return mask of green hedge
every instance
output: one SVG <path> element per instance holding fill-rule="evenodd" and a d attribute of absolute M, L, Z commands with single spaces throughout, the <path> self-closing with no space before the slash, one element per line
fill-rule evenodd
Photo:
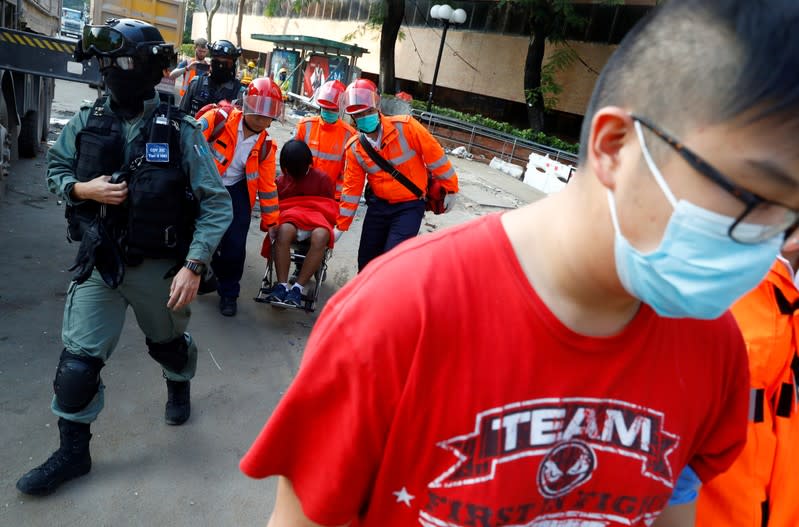
<path fill-rule="evenodd" d="M 577 154 L 580 146 L 577 144 L 564 141 L 556 137 L 548 135 L 542 132 L 537 132 L 530 129 L 518 129 L 507 123 L 494 120 L 481 115 L 469 114 L 433 105 L 432 111 L 441 115 L 480 125 L 489 128 L 534 142 L 572 153 Z M 426 110 L 426 102 L 414 99 L 411 103 L 414 108 L 420 110 Z"/>
<path fill-rule="evenodd" d="M 182 44 L 180 47 L 180 52 L 182 56 L 187 57 L 194 57 L 195 49 L 193 42 L 186 44 Z M 179 59 L 180 61 L 180 56 Z"/>

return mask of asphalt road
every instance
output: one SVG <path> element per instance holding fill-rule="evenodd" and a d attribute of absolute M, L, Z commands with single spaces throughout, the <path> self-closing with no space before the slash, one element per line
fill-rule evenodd
<path fill-rule="evenodd" d="M 197 375 L 192 382 L 192 417 L 184 426 L 172 427 L 162 421 L 167 390 L 158 365 L 146 354 L 145 339 L 129 315 L 119 345 L 103 371 L 106 405 L 93 427 L 91 474 L 69 483 L 47 498 L 34 498 L 17 493 L 15 482 L 24 472 L 44 461 L 58 445 L 56 419 L 51 413 L 52 382 L 62 346 L 60 336 L 64 297 L 71 276 L 67 271 L 78 247 L 65 242 L 64 206 L 45 187 L 46 166 L 43 152 L 38 158 L 14 162 L 5 197 L 0 200 L 0 443 L 0 526 L 105 526 L 150 525 L 188 526 L 263 525 L 273 504 L 274 481 L 252 481 L 239 472 L 238 463 L 296 372 L 304 344 L 319 312 L 281 311 L 253 302 L 264 270 L 264 260 L 258 255 L 263 237 L 254 218 L 248 240 L 248 254 L 237 317 L 225 318 L 218 313 L 216 295 L 201 296 L 194 304 L 190 330 L 200 349 Z M 534 199 L 539 195 L 521 183 L 475 162 L 455 161 L 465 196 L 450 215 L 425 218 L 423 233 Z M 363 211 L 362 206 L 353 227 L 336 246 L 319 306 L 356 273 L 355 257 Z M 52 117 L 66 119 L 85 100 L 92 100 L 95 94 L 85 86 L 58 81 Z M 293 124 L 274 123 L 270 132 L 281 145 L 290 135 Z"/>

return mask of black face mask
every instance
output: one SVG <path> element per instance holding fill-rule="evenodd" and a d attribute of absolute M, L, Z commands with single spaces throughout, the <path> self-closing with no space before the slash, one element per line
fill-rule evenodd
<path fill-rule="evenodd" d="M 137 68 L 130 70 L 123 70 L 117 67 L 109 67 L 102 71 L 104 81 L 111 94 L 112 106 L 123 118 L 129 118 L 138 115 L 142 110 L 144 101 L 154 96 L 154 84 L 152 80 L 152 75 Z"/>
<path fill-rule="evenodd" d="M 232 80 L 235 76 L 235 66 L 231 67 L 228 67 L 218 60 L 212 58 L 211 66 L 210 78 L 216 82 L 221 84 Z"/>

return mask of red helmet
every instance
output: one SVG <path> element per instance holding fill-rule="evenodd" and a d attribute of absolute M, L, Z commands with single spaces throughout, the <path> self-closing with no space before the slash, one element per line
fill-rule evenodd
<path fill-rule="evenodd" d="M 363 78 L 359 78 L 352 82 L 346 89 L 344 96 L 343 108 L 347 114 L 353 115 L 372 108 L 378 109 L 380 104 L 380 97 L 376 85 L 370 80 Z"/>
<path fill-rule="evenodd" d="M 242 107 L 244 114 L 254 114 L 269 117 L 276 119 L 282 116 L 283 108 L 283 95 L 278 85 L 271 78 L 256 78 L 247 86 L 243 101 Z"/>
<path fill-rule="evenodd" d="M 341 99 L 341 95 L 345 92 L 346 86 L 341 82 L 337 80 L 330 80 L 321 85 L 316 94 L 316 100 L 320 107 L 331 110 L 338 111 Z"/>

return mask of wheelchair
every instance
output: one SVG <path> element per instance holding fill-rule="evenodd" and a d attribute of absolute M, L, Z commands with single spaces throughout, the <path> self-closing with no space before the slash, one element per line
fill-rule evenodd
<path fill-rule="evenodd" d="M 310 313 L 315 311 L 322 283 L 327 279 L 327 262 L 331 253 L 330 249 L 326 249 L 320 266 L 313 276 L 313 286 L 309 283 L 306 287 L 306 293 L 302 295 L 302 305 L 298 306 L 277 302 L 272 302 L 268 298 L 273 288 L 277 285 L 274 267 L 274 261 L 272 257 L 268 258 L 266 268 L 258 294 L 254 299 L 255 302 L 270 304 L 274 307 L 285 309 L 300 309 Z M 289 277 L 289 287 L 295 283 L 304 262 L 307 253 L 310 248 L 310 240 L 305 240 L 301 242 L 294 242 L 291 246 L 290 262 L 295 265 L 293 273 Z M 274 241 L 271 249 L 274 251 Z"/>

